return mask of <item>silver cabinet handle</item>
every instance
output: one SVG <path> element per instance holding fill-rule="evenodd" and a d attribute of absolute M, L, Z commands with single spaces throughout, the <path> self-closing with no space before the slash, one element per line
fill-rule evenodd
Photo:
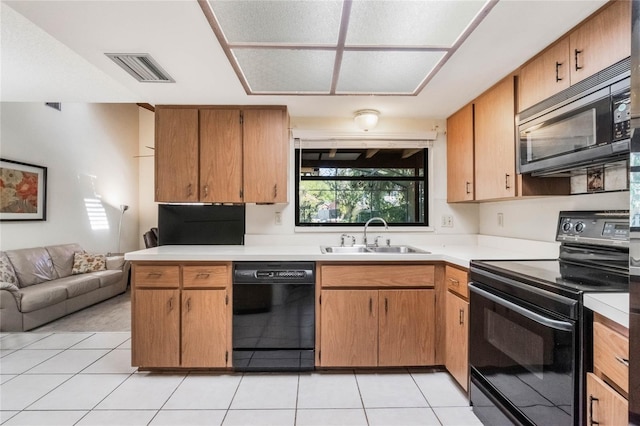
<path fill-rule="evenodd" d="M 209 188 L 208 185 L 205 185 L 204 188 L 204 196 L 207 197 L 208 195 Z"/>
<path fill-rule="evenodd" d="M 627 367 L 629 367 L 629 360 L 627 359 L 616 355 L 615 357 L 616 361 L 617 361 Z"/>
<path fill-rule="evenodd" d="M 147 274 L 148 279 L 149 278 L 158 278 L 162 276 L 162 273 L 158 272 L 151 272 Z"/>
<path fill-rule="evenodd" d="M 449 282 L 451 282 L 453 285 L 458 286 L 459 286 L 459 280 L 454 279 L 452 278 L 448 278 Z"/>
<path fill-rule="evenodd" d="M 196 279 L 205 279 L 209 277 L 211 275 L 208 273 L 199 273 L 196 275 Z"/>
<path fill-rule="evenodd" d="M 510 189 L 509 180 L 510 175 L 509 174 L 505 174 L 505 189 Z"/>
<path fill-rule="evenodd" d="M 470 184 L 472 183 L 467 181 L 465 184 L 465 188 L 466 194 L 470 194 L 471 192 L 469 188 L 470 188 Z"/>
<path fill-rule="evenodd" d="M 190 197 L 191 197 L 193 193 L 192 188 L 192 184 L 189 184 L 187 187 L 187 196 Z"/>

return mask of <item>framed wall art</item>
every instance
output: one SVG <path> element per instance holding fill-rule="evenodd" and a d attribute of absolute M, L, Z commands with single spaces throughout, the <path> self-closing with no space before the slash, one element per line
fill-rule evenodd
<path fill-rule="evenodd" d="M 47 171 L 46 167 L 9 160 L 0 158 L 0 221 L 46 220 L 46 189 Z"/>

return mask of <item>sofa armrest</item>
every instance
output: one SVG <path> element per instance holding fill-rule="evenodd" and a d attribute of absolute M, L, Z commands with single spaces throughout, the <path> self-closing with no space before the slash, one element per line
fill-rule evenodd
<path fill-rule="evenodd" d="M 125 264 L 125 261 L 124 256 L 107 256 L 106 259 L 106 268 L 109 270 L 122 270 Z"/>
<path fill-rule="evenodd" d="M 0 282 L 0 290 L 4 290 L 8 292 L 12 295 L 16 302 L 17 307 L 21 312 L 21 304 L 22 294 L 17 286 L 13 284 L 5 282 Z"/>

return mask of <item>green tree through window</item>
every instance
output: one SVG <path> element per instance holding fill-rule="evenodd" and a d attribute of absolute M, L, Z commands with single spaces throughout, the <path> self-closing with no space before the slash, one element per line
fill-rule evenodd
<path fill-rule="evenodd" d="M 382 149 L 378 150 L 356 149 L 341 149 L 337 150 L 323 149 L 297 149 L 296 154 L 296 201 L 298 207 L 296 213 L 296 226 L 332 226 L 364 224 L 369 218 L 377 216 L 382 217 L 391 225 L 427 225 L 426 168 L 427 149 Z"/>

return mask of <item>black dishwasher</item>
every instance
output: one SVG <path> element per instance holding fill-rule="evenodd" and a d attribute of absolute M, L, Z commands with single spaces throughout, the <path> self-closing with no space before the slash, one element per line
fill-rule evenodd
<path fill-rule="evenodd" d="M 315 362 L 314 352 L 315 340 L 315 262 L 234 262 L 233 272 L 233 368 L 238 371 L 294 371 L 313 370 Z"/>

